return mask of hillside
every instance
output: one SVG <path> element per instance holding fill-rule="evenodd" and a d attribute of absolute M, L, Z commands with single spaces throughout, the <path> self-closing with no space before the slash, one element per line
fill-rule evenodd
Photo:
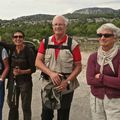
<path fill-rule="evenodd" d="M 69 19 L 69 25 L 67 31 L 68 34 L 72 36 L 89 37 L 96 37 L 96 29 L 102 24 L 108 22 L 110 22 L 116 25 L 116 26 L 120 26 L 120 8 L 119 10 L 115 10 L 110 8 L 99 8 L 93 7 L 95 8 L 86 8 L 77 10 L 72 13 L 63 14 Z M 55 15 L 43 14 L 35 14 L 37 15 L 22 16 L 15 19 L 9 20 L 1 20 L 0 18 L 0 38 L 8 41 L 11 42 L 11 33 L 17 29 L 23 30 L 25 33 L 27 41 L 28 40 L 35 40 L 40 41 L 38 40 L 42 38 L 51 35 L 53 31 L 52 32 L 51 26 L 51 22 L 54 16 Z"/>
<path fill-rule="evenodd" d="M 94 15 L 92 14 L 96 15 L 100 14 L 98 15 L 103 14 L 120 14 L 120 10 L 115 10 L 111 8 L 102 8 L 95 7 L 91 8 L 86 8 L 74 11 L 73 14 L 76 13 L 81 14 Z"/>
<path fill-rule="evenodd" d="M 78 19 L 87 18 L 85 19 L 92 18 L 97 18 L 101 17 L 108 18 L 120 18 L 120 8 L 119 10 L 115 10 L 111 8 L 100 8 L 95 7 L 91 8 L 86 8 L 77 10 L 72 13 L 69 13 L 63 14 L 70 19 Z M 44 14 L 35 14 L 37 15 L 23 16 L 19 17 L 15 19 L 9 20 L 1 20 L 0 18 L 0 23 L 3 24 L 1 23 L 6 23 L 14 21 L 14 22 L 19 21 L 34 22 L 38 22 L 43 21 L 41 22 L 47 21 L 47 22 L 51 21 L 54 15 Z"/>

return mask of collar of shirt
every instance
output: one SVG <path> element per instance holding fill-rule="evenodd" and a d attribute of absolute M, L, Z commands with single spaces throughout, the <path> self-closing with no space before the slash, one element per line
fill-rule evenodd
<path fill-rule="evenodd" d="M 66 43 L 67 37 L 67 35 L 66 35 L 62 38 L 60 42 L 57 41 L 55 37 L 55 35 L 53 35 L 52 40 L 54 43 L 54 45 L 62 45 L 65 41 Z M 60 49 L 55 49 L 55 59 L 57 60 L 59 52 L 60 52 Z"/>
<path fill-rule="evenodd" d="M 60 45 L 64 43 L 64 41 L 65 43 L 67 39 L 67 35 L 66 35 L 62 38 L 60 42 L 57 41 L 55 37 L 55 35 L 53 35 L 52 40 L 53 41 L 55 45 Z"/>

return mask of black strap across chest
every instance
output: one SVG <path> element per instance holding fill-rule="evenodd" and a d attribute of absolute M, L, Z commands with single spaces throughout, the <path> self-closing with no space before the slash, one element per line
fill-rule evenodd
<path fill-rule="evenodd" d="M 45 50 L 50 48 L 57 49 L 67 49 L 71 51 L 69 52 L 72 52 L 71 48 L 72 42 L 72 38 L 70 37 L 68 37 L 68 40 L 67 45 L 52 45 L 48 44 L 48 38 L 45 38 L 45 44 L 44 42 L 45 48 Z"/>

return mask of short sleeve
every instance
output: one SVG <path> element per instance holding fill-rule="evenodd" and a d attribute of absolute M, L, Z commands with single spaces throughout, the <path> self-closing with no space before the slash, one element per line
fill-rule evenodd
<path fill-rule="evenodd" d="M 77 45 L 73 50 L 73 52 L 72 50 L 74 62 L 81 61 L 81 54 L 79 45 Z"/>
<path fill-rule="evenodd" d="M 5 48 L 3 48 L 2 53 L 2 60 L 5 60 L 3 59 L 8 58 L 8 54 Z"/>
<path fill-rule="evenodd" d="M 40 43 L 38 50 L 38 53 L 40 53 L 44 54 L 45 51 L 43 39 Z"/>

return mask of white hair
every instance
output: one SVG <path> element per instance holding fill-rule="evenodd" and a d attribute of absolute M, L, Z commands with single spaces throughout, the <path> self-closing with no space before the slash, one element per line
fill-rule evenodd
<path fill-rule="evenodd" d="M 107 23 L 102 25 L 97 29 L 97 33 L 101 32 L 103 30 L 109 30 L 113 32 L 113 33 L 116 37 L 120 37 L 120 28 L 111 23 Z"/>
<path fill-rule="evenodd" d="M 61 17 L 64 21 L 65 22 L 65 26 L 69 25 L 68 24 L 68 19 L 62 15 L 56 15 L 53 19 L 52 23 L 53 25 L 54 21 L 57 17 Z"/>

